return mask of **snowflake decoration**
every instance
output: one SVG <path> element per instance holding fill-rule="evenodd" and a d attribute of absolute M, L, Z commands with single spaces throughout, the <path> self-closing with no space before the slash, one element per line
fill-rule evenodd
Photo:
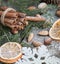
<path fill-rule="evenodd" d="M 33 49 L 29 47 L 27 48 L 28 47 L 23 47 L 22 49 L 23 55 L 24 56 L 15 63 L 16 64 L 60 64 L 60 59 L 54 56 L 51 56 L 51 55 L 48 51 L 47 47 L 43 45 L 37 48 L 33 48 Z"/>

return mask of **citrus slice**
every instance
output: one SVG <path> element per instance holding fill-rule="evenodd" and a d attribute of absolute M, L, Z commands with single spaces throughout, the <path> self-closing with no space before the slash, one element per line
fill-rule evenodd
<path fill-rule="evenodd" d="M 18 59 L 22 57 L 21 46 L 21 45 L 15 42 L 8 42 L 4 44 L 0 47 L 0 61 L 6 63 L 13 63 L 17 61 Z"/>
<path fill-rule="evenodd" d="M 52 26 L 49 32 L 50 37 L 56 40 L 60 40 L 60 19 L 58 19 Z"/>

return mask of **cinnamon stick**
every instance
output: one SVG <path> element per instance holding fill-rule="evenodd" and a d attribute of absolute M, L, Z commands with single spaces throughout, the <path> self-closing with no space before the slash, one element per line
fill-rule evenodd
<path fill-rule="evenodd" d="M 12 29 L 15 30 L 13 29 L 20 30 L 21 30 L 23 26 L 17 25 L 11 25 L 7 23 L 5 23 L 6 25 L 7 26 Z"/>
<path fill-rule="evenodd" d="M 4 23 L 9 23 L 7 24 L 13 25 L 16 21 L 16 17 L 15 19 L 9 18 L 5 18 L 4 21 Z M 1 18 L 0 20 L 1 22 Z"/>
<path fill-rule="evenodd" d="M 18 16 L 18 17 L 23 18 L 27 15 L 26 14 L 21 12 L 17 12 Z"/>
<path fill-rule="evenodd" d="M 8 12 L 6 15 L 6 17 L 15 18 L 18 16 L 18 17 L 23 18 L 27 15 L 25 13 L 15 12 Z M 2 15 L 3 11 L 0 11 L 0 17 Z"/>
<path fill-rule="evenodd" d="M 25 24 L 25 18 L 18 18 L 20 22 L 24 24 L 25 26 L 26 22 Z"/>
<path fill-rule="evenodd" d="M 7 23 L 5 23 L 5 25 L 12 29 L 16 26 L 15 25 L 11 25 Z"/>
<path fill-rule="evenodd" d="M 24 28 L 21 28 L 25 26 L 22 22 L 17 21 L 14 19 L 5 18 L 4 21 L 5 25 L 11 28 L 16 28 L 20 30 Z"/>
<path fill-rule="evenodd" d="M 9 12 L 6 14 L 6 17 L 15 18 L 17 17 L 17 13 L 13 13 Z M 3 11 L 0 11 L 0 17 L 2 15 Z"/>
<path fill-rule="evenodd" d="M 43 17 L 36 17 L 30 16 L 26 16 L 26 20 L 33 21 L 39 22 L 40 21 L 44 21 L 47 20 Z"/>
<path fill-rule="evenodd" d="M 4 23 L 9 23 L 7 24 L 13 25 L 15 21 L 15 20 L 5 18 L 4 21 Z"/>
<path fill-rule="evenodd" d="M 12 11 L 7 12 L 4 18 L 4 22 L 5 24 L 4 25 L 9 27 L 10 28 L 11 28 L 13 33 L 18 33 L 18 29 L 19 30 L 25 29 L 24 28 L 28 23 L 29 22 L 25 19 L 26 15 L 25 13 L 18 12 L 14 11 L 10 10 Z M 1 16 L 6 9 L 8 10 L 7 7 L 1 7 L 0 10 L 1 10 L 0 13 L 0 18 Z M 1 18 L 0 20 L 1 22 Z M 2 21 L 3 23 L 3 20 Z"/>
<path fill-rule="evenodd" d="M 17 18 L 17 22 L 18 20 L 20 24 L 21 22 L 24 26 L 28 25 L 28 21 L 26 20 L 24 19 L 26 18 Z"/>

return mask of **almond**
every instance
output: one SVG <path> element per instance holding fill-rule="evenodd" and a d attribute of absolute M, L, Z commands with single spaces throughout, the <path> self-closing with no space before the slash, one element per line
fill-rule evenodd
<path fill-rule="evenodd" d="M 29 42 L 33 39 L 34 35 L 33 33 L 30 33 L 28 37 L 28 42 Z"/>
<path fill-rule="evenodd" d="M 45 38 L 44 43 L 46 45 L 50 45 L 52 41 L 53 40 L 49 37 L 50 38 Z"/>
<path fill-rule="evenodd" d="M 56 13 L 57 16 L 60 17 L 60 10 L 57 10 Z"/>
<path fill-rule="evenodd" d="M 42 35 L 45 36 L 49 35 L 49 32 L 47 30 L 43 30 L 39 32 L 38 35 Z"/>
<path fill-rule="evenodd" d="M 34 41 L 32 42 L 33 46 L 37 47 L 42 45 L 42 43 L 40 42 Z"/>
<path fill-rule="evenodd" d="M 32 11 L 30 10 L 36 10 L 36 7 L 34 6 L 29 6 L 31 7 L 28 7 L 28 10 Z"/>

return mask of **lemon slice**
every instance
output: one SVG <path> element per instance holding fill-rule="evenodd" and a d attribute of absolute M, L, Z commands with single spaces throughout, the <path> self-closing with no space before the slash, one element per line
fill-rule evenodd
<path fill-rule="evenodd" d="M 0 61 L 6 63 L 13 63 L 17 61 L 18 59 L 22 57 L 21 46 L 21 45 L 15 42 L 8 42 L 6 43 L 0 47 Z"/>
<path fill-rule="evenodd" d="M 49 32 L 50 37 L 56 40 L 60 40 L 60 19 L 58 19 L 52 26 Z"/>

